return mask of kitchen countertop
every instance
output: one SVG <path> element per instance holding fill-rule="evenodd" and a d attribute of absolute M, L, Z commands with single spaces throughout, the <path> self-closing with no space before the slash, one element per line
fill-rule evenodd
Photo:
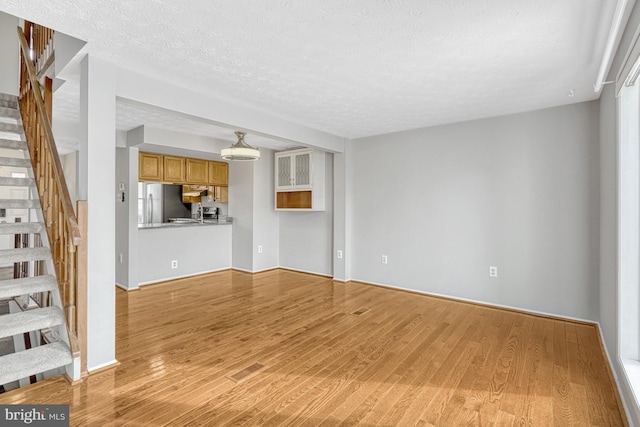
<path fill-rule="evenodd" d="M 228 216 L 225 222 L 218 222 L 218 220 L 212 219 L 205 219 L 203 223 L 197 222 L 174 222 L 162 223 L 142 224 L 138 224 L 138 229 L 148 229 L 169 228 L 192 227 L 226 225 L 231 225 L 234 221 L 234 219 Z"/>

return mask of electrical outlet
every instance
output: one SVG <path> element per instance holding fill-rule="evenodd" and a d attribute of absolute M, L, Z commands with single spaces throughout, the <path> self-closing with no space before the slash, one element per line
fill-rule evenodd
<path fill-rule="evenodd" d="M 172 260 L 171 263 L 171 268 L 174 269 L 178 268 L 178 260 Z"/>
<path fill-rule="evenodd" d="M 381 261 L 383 264 L 387 264 L 388 263 L 388 259 L 387 255 L 382 255 L 381 260 Z"/>
<path fill-rule="evenodd" d="M 262 253 L 263 251 L 263 247 L 262 245 L 258 245 L 257 249 L 258 253 Z"/>
<path fill-rule="evenodd" d="M 493 278 L 494 278 L 498 277 L 498 268 L 495 266 L 490 266 L 489 269 L 489 276 Z"/>
<path fill-rule="evenodd" d="M 337 257 L 338 259 L 342 259 L 343 257 L 343 251 L 341 250 L 337 250 Z"/>

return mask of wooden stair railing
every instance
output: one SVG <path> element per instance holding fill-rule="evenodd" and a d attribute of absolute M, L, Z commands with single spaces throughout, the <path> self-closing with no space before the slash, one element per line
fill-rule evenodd
<path fill-rule="evenodd" d="M 43 53 L 52 57 L 52 45 L 53 31 L 31 23 L 25 23 L 25 28 L 33 45 L 36 58 L 31 58 L 31 48 L 21 28 L 17 28 L 21 54 L 21 64 L 19 102 L 21 114 L 43 214 L 62 302 L 67 323 L 67 330 L 72 352 L 85 360 L 87 354 L 80 354 L 81 345 L 78 340 L 78 330 L 83 331 L 85 319 L 78 315 L 78 283 L 86 285 L 86 278 L 78 278 L 78 252 L 86 254 L 86 250 L 78 250 L 78 246 L 83 245 L 81 226 L 85 229 L 84 224 L 79 224 L 71 200 L 52 132 L 50 119 L 51 101 L 47 98 L 48 108 L 43 99 L 42 90 L 34 64 L 49 61 L 40 57 Z M 81 337 L 82 347 L 86 344 L 86 337 Z M 82 302 L 81 313 L 86 313 Z M 86 271 L 85 267 L 81 265 L 81 271 Z M 86 259 L 79 262 L 86 263 Z"/>

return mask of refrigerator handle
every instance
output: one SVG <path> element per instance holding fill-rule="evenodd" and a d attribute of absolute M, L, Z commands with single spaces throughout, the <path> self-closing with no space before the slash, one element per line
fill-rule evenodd
<path fill-rule="evenodd" d="M 147 198 L 147 212 L 148 216 L 147 219 L 147 223 L 152 223 L 153 219 L 153 198 L 152 194 L 149 194 Z"/>

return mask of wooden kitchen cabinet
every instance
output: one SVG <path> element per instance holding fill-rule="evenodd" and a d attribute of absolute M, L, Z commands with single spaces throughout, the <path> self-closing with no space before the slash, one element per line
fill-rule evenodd
<path fill-rule="evenodd" d="M 228 186 L 228 163 L 215 161 L 208 161 L 208 184 L 216 186 Z"/>
<path fill-rule="evenodd" d="M 228 163 L 201 159 L 140 152 L 139 157 L 139 181 L 156 181 L 177 184 L 183 184 L 183 191 L 195 187 L 208 186 L 209 195 L 213 201 L 228 203 Z M 183 197 L 183 203 L 194 203 L 200 201 L 201 195 Z"/>
<path fill-rule="evenodd" d="M 228 201 L 228 186 L 215 186 L 213 187 L 209 187 L 214 191 L 210 191 L 210 195 L 211 195 L 213 201 L 225 203 L 229 202 Z"/>
<path fill-rule="evenodd" d="M 163 156 L 158 154 L 139 152 L 139 181 L 162 181 L 164 176 L 163 173 L 164 166 L 163 161 Z"/>
<path fill-rule="evenodd" d="M 164 176 L 163 181 L 178 184 L 185 183 L 185 160 L 183 157 L 171 156 L 164 156 Z"/>
<path fill-rule="evenodd" d="M 186 158 L 186 181 L 190 184 L 208 184 L 208 164 L 207 160 L 188 158 Z"/>

